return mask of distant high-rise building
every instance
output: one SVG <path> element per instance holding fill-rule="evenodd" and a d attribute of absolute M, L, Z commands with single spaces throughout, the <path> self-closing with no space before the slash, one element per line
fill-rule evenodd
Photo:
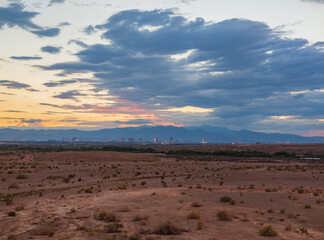
<path fill-rule="evenodd" d="M 121 139 L 120 137 L 120 142 L 123 143 L 125 142 L 125 138 L 123 136 Z"/>
<path fill-rule="evenodd" d="M 143 138 L 139 138 L 139 142 L 142 143 L 143 142 Z"/>
<path fill-rule="evenodd" d="M 156 143 L 158 142 L 158 138 L 154 138 L 153 140 L 155 144 Z"/>
<path fill-rule="evenodd" d="M 201 145 L 202 144 L 207 144 L 207 141 L 205 141 L 205 137 L 202 137 Z"/>
<path fill-rule="evenodd" d="M 135 142 L 135 138 L 128 138 L 128 142 L 130 143 L 134 143 Z"/>

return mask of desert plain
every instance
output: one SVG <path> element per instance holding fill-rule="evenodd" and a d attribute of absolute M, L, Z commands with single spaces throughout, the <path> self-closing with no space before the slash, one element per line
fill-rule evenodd
<path fill-rule="evenodd" d="M 285 144 L 255 145 L 186 145 L 152 146 L 163 153 L 143 153 L 108 151 L 54 151 L 0 150 L 0 240 L 15 239 L 77 239 L 109 240 L 116 239 L 135 240 L 172 239 L 176 240 L 199 239 L 209 240 L 238 239 L 324 239 L 324 148 L 323 144 Z M 271 157 L 254 157 L 183 154 L 163 154 L 170 150 L 189 149 L 197 151 L 258 151 L 272 154 Z M 276 152 L 284 152 L 292 155 L 275 155 Z"/>

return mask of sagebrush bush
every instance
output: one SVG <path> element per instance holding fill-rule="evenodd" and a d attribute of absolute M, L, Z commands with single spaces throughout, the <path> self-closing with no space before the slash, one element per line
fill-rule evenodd
<path fill-rule="evenodd" d="M 220 198 L 220 202 L 230 202 L 234 200 L 229 196 L 225 195 L 221 197 Z"/>
<path fill-rule="evenodd" d="M 203 207 L 203 206 L 200 202 L 194 201 L 191 205 L 191 207 Z"/>
<path fill-rule="evenodd" d="M 28 176 L 23 174 L 18 174 L 16 177 L 16 179 L 28 179 Z"/>
<path fill-rule="evenodd" d="M 120 232 L 120 228 L 124 227 L 123 226 L 122 224 L 116 223 L 112 223 L 105 226 L 105 228 L 107 233 L 115 233 Z"/>
<path fill-rule="evenodd" d="M 181 233 L 181 229 L 175 225 L 171 222 L 170 221 L 166 221 L 162 223 L 155 229 L 154 234 L 165 235 L 179 235 Z"/>
<path fill-rule="evenodd" d="M 136 232 L 132 234 L 128 239 L 129 240 L 141 240 L 142 239 L 142 235 L 141 237 L 140 233 Z"/>
<path fill-rule="evenodd" d="M 273 236 L 277 236 L 278 234 L 273 228 L 271 225 L 268 225 L 263 228 L 259 230 L 260 237 L 261 236 L 265 236 L 269 237 Z"/>
<path fill-rule="evenodd" d="M 189 219 L 200 219 L 200 213 L 198 212 L 193 211 L 191 212 L 187 215 L 188 220 Z"/>
<path fill-rule="evenodd" d="M 104 211 L 100 212 L 99 214 L 95 215 L 95 218 L 102 221 L 109 222 L 119 222 L 119 219 L 115 213 L 108 213 Z"/>
<path fill-rule="evenodd" d="M 217 214 L 218 219 L 222 221 L 231 221 L 233 217 L 233 215 L 229 212 L 225 210 L 221 210 L 223 211 L 219 211 Z"/>

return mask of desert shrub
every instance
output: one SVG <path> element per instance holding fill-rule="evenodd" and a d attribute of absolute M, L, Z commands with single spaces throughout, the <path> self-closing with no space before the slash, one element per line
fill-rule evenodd
<path fill-rule="evenodd" d="M 147 185 L 146 184 L 146 181 L 142 181 L 141 184 L 143 186 Z"/>
<path fill-rule="evenodd" d="M 233 215 L 229 212 L 225 210 L 221 210 L 223 211 L 219 211 L 217 214 L 218 219 L 222 221 L 231 221 L 233 217 Z"/>
<path fill-rule="evenodd" d="M 126 184 L 122 184 L 118 186 L 118 189 L 121 190 L 126 190 L 127 189 L 127 185 Z"/>
<path fill-rule="evenodd" d="M 76 209 L 74 208 L 73 208 L 69 211 L 72 213 L 76 213 Z"/>
<path fill-rule="evenodd" d="M 278 234 L 273 228 L 271 225 L 268 225 L 263 228 L 259 230 L 260 237 L 261 236 L 265 236 L 269 237 L 273 236 L 277 236 Z"/>
<path fill-rule="evenodd" d="M 193 212 L 190 212 L 187 216 L 188 219 L 200 219 L 200 214 L 201 213 L 197 212 L 191 211 Z"/>
<path fill-rule="evenodd" d="M 149 217 L 150 216 L 145 215 L 141 216 L 140 215 L 136 215 L 133 219 L 133 221 L 147 221 Z"/>
<path fill-rule="evenodd" d="M 307 236 L 308 232 L 307 228 L 303 227 L 299 229 L 302 234 L 306 234 Z"/>
<path fill-rule="evenodd" d="M 16 179 L 28 179 L 28 176 L 23 174 L 18 174 L 16 177 Z"/>
<path fill-rule="evenodd" d="M 309 204 L 305 204 L 304 208 L 306 209 L 310 209 L 311 207 L 311 205 Z"/>
<path fill-rule="evenodd" d="M 124 206 L 122 207 L 117 211 L 120 212 L 130 212 L 131 211 L 129 207 L 128 206 Z"/>
<path fill-rule="evenodd" d="M 6 194 L 3 196 L 4 202 L 5 200 L 6 205 L 9 205 L 13 203 L 13 201 L 14 195 L 10 193 Z"/>
<path fill-rule="evenodd" d="M 280 213 L 285 214 L 286 210 L 285 208 L 281 208 L 280 211 Z"/>
<path fill-rule="evenodd" d="M 205 226 L 203 221 L 202 220 L 198 220 L 197 223 L 196 228 L 197 230 L 201 230 L 204 229 Z"/>
<path fill-rule="evenodd" d="M 39 231 L 39 235 L 52 237 L 52 235 L 53 237 L 55 233 L 53 229 L 48 228 L 44 228 L 46 229 L 43 229 Z"/>
<path fill-rule="evenodd" d="M 69 183 L 71 179 L 72 178 L 67 177 L 64 177 L 62 181 L 62 182 Z"/>
<path fill-rule="evenodd" d="M 170 221 L 166 221 L 163 223 L 159 224 L 159 226 L 155 229 L 154 233 L 160 235 L 177 235 L 181 233 L 181 229 L 175 225 L 171 222 Z"/>
<path fill-rule="evenodd" d="M 112 223 L 105 226 L 105 228 L 106 232 L 109 233 L 115 233 L 120 232 L 120 228 L 124 227 L 123 226 L 122 224 L 116 223 Z"/>
<path fill-rule="evenodd" d="M 220 198 L 220 202 L 231 202 L 233 199 L 229 196 L 225 195 L 221 197 Z"/>
<path fill-rule="evenodd" d="M 136 232 L 132 234 L 128 239 L 129 240 L 141 240 L 142 238 L 140 234 L 141 233 Z"/>
<path fill-rule="evenodd" d="M 1 181 L 3 181 L 3 182 L 7 180 L 7 178 L 3 177 L 2 176 Z"/>
<path fill-rule="evenodd" d="M 200 202 L 194 201 L 191 205 L 191 207 L 203 207 L 203 206 Z"/>
<path fill-rule="evenodd" d="M 48 178 L 46 179 L 54 180 L 60 178 L 62 178 L 62 176 L 50 175 L 46 177 Z"/>
<path fill-rule="evenodd" d="M 19 211 L 24 210 L 24 206 L 23 205 L 19 205 L 15 207 L 15 211 Z"/>
<path fill-rule="evenodd" d="M 285 226 L 285 231 L 291 231 L 292 230 L 292 226 L 293 225 L 289 224 Z"/>
<path fill-rule="evenodd" d="M 11 188 L 18 189 L 19 189 L 19 187 L 17 183 L 13 183 L 11 184 L 10 184 L 8 188 L 11 189 Z"/>
<path fill-rule="evenodd" d="M 265 192 L 277 192 L 278 190 L 278 189 L 274 187 L 272 188 L 265 188 Z"/>
<path fill-rule="evenodd" d="M 10 211 L 10 213 L 9 211 L 7 215 L 11 217 L 16 216 L 16 213 L 12 211 Z"/>
<path fill-rule="evenodd" d="M 77 175 L 75 174 L 70 174 L 69 173 L 68 178 L 73 178 Z"/>
<path fill-rule="evenodd" d="M 91 188 L 87 188 L 86 190 L 85 188 L 85 193 L 93 193 Z"/>
<path fill-rule="evenodd" d="M 97 215 L 95 215 L 95 218 L 102 221 L 109 222 L 119 222 L 119 219 L 115 213 L 108 213 L 104 211 L 101 212 Z"/>
<path fill-rule="evenodd" d="M 321 194 L 317 191 L 314 191 L 313 194 L 313 196 L 317 197 L 318 196 Z"/>
<path fill-rule="evenodd" d="M 297 191 L 299 194 L 302 194 L 306 191 L 302 188 L 298 188 Z"/>

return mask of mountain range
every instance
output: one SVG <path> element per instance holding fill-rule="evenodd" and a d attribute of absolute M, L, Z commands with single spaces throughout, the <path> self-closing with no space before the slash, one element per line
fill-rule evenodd
<path fill-rule="evenodd" d="M 239 143 L 254 143 L 258 142 L 265 143 L 278 143 L 282 142 L 299 143 L 324 143 L 324 137 L 305 137 L 292 134 L 270 133 L 255 132 L 246 130 L 234 131 L 226 128 L 206 125 L 203 125 L 198 127 L 185 127 L 163 126 L 147 126 L 120 128 L 106 129 L 90 131 L 85 131 L 73 129 L 67 130 L 48 129 L 44 130 L 28 129 L 16 129 L 4 128 L 0 129 L 0 141 L 46 141 L 50 140 L 61 141 L 64 139 L 66 141 L 78 140 L 85 141 L 101 141 L 99 142 L 114 141 L 119 142 L 121 138 L 124 138 L 127 143 L 131 137 L 130 141 L 134 141 L 153 142 L 154 137 L 160 141 L 164 141 L 176 143 L 200 143 L 203 137 L 209 143 L 230 143 L 234 142 Z"/>

